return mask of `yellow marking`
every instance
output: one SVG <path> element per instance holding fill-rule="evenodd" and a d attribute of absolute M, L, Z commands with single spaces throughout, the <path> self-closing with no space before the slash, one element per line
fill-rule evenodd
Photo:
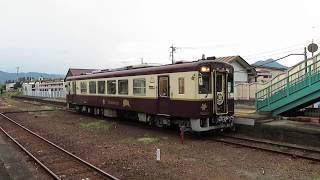
<path fill-rule="evenodd" d="M 123 107 L 130 107 L 130 104 L 129 100 L 125 99 L 123 101 Z"/>
<path fill-rule="evenodd" d="M 200 107 L 202 111 L 205 111 L 207 108 L 207 104 L 206 103 L 202 103 L 201 107 Z"/>

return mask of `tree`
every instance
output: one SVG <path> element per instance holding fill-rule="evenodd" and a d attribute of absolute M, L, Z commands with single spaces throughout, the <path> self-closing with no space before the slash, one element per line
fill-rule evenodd
<path fill-rule="evenodd" d="M 16 89 L 21 88 L 22 88 L 22 82 L 16 82 L 14 85 L 14 89 L 18 90 Z"/>
<path fill-rule="evenodd" d="M 1 84 L 0 85 L 0 94 L 3 94 L 3 92 L 5 89 L 5 85 Z"/>

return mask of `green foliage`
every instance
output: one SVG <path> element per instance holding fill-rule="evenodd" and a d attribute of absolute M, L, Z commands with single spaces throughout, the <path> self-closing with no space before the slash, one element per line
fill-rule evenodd
<path fill-rule="evenodd" d="M 3 94 L 5 89 L 5 85 L 1 84 L 0 85 L 0 94 Z"/>
<path fill-rule="evenodd" d="M 144 144 L 156 144 L 160 141 L 159 140 L 158 138 L 146 137 L 141 138 L 137 139 L 138 142 L 142 142 Z"/>
<path fill-rule="evenodd" d="M 80 123 L 80 127 L 86 129 L 108 129 L 110 128 L 112 124 L 107 124 L 107 122 L 102 120 L 98 120 L 94 122 L 84 123 Z"/>
<path fill-rule="evenodd" d="M 18 83 L 17 81 L 14 85 L 14 89 L 17 89 L 22 88 L 22 82 L 20 80 Z"/>

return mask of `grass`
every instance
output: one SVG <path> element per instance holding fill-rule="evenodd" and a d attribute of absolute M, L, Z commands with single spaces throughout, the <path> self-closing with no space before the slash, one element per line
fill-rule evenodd
<path fill-rule="evenodd" d="M 11 96 L 18 96 L 22 95 L 22 92 L 18 91 L 16 92 L 6 92 L 2 94 L 0 94 L 0 96 L 4 97 L 5 98 L 11 98 Z"/>
<path fill-rule="evenodd" d="M 155 144 L 159 143 L 159 139 L 157 138 L 148 137 L 144 137 L 142 138 L 138 138 L 137 141 L 142 143 L 145 144 Z"/>
<path fill-rule="evenodd" d="M 157 138 L 149 137 L 144 137 L 146 136 L 139 138 L 137 138 L 129 137 L 121 140 L 120 142 L 126 144 L 159 144 L 160 142 L 161 141 Z"/>
<path fill-rule="evenodd" d="M 104 129 L 108 130 L 112 125 L 112 123 L 107 123 L 106 121 L 102 120 L 95 120 L 97 121 L 86 123 L 80 123 L 80 127 L 84 129 L 96 130 L 97 129 Z"/>

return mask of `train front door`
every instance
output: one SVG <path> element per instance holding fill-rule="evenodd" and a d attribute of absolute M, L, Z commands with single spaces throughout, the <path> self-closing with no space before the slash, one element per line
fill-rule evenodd
<path fill-rule="evenodd" d="M 215 108 L 216 114 L 220 115 L 227 114 L 228 112 L 227 97 L 227 79 L 228 73 L 224 71 L 216 71 L 215 74 L 214 94 L 215 100 Z"/>
<path fill-rule="evenodd" d="M 170 97 L 169 76 L 159 76 L 158 79 L 158 112 L 159 114 L 168 115 L 170 114 Z"/>

